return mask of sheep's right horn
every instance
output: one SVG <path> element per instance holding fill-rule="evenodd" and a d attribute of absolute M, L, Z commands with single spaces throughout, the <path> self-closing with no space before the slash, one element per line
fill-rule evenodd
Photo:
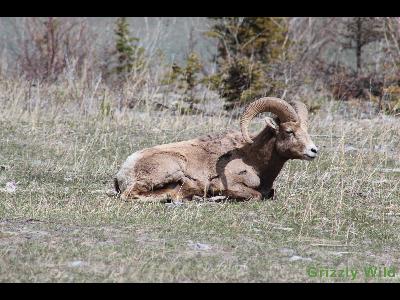
<path fill-rule="evenodd" d="M 296 112 L 290 104 L 283 100 L 278 98 L 270 97 L 266 97 L 257 100 L 249 104 L 242 115 L 240 120 L 240 124 L 241 130 L 243 137 L 247 143 L 253 143 L 249 135 L 248 131 L 248 127 L 252 119 L 258 114 L 264 112 L 269 112 L 274 113 L 278 117 L 281 122 L 287 122 L 289 121 L 298 122 L 298 117 Z"/>

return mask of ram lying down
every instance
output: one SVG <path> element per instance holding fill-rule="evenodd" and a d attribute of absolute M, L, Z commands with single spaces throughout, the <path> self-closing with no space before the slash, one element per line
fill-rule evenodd
<path fill-rule="evenodd" d="M 128 157 L 114 179 L 114 194 L 119 195 L 122 199 L 155 200 L 167 199 L 176 201 L 198 197 L 208 198 L 216 196 L 223 196 L 230 199 L 243 200 L 270 198 L 274 197 L 273 183 L 284 165 L 290 159 L 313 160 L 317 155 L 318 150 L 312 141 L 307 131 L 308 113 L 306 106 L 300 102 L 289 103 L 278 98 L 266 97 L 252 102 L 243 113 L 240 120 L 241 131 L 230 131 L 222 134 L 196 138 L 191 140 L 168 144 L 160 145 L 138 151 Z M 270 112 L 277 116 L 273 119 L 267 117 L 268 122 L 264 129 L 255 136 L 250 136 L 248 130 L 249 124 L 254 117 L 263 112 Z"/>

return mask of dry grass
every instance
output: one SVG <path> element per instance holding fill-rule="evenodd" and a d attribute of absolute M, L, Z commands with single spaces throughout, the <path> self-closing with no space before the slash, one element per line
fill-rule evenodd
<path fill-rule="evenodd" d="M 0 282 L 39 282 L 99 282 L 149 281 L 154 282 L 227 282 L 340 281 L 349 282 L 349 278 L 311 278 L 306 271 L 309 266 L 362 269 L 368 265 L 396 267 L 396 277 L 367 279 L 361 274 L 354 281 L 399 281 L 400 205 L 400 157 L 399 153 L 400 127 L 398 119 L 384 116 L 362 117 L 339 113 L 337 105 L 329 102 L 312 118 L 310 131 L 321 150 L 320 156 L 314 162 L 290 161 L 276 181 L 278 200 L 240 203 L 203 203 L 193 202 L 172 206 L 156 203 L 127 203 L 105 196 L 104 191 L 109 187 L 112 176 L 130 153 L 139 149 L 157 144 L 182 140 L 203 134 L 238 127 L 238 120 L 228 116 L 177 116 L 167 112 L 156 112 L 146 109 L 104 115 L 99 108 L 106 91 L 99 87 L 95 93 L 82 94 L 67 104 L 65 95 L 74 90 L 67 87 L 58 97 L 47 88 L 43 90 L 36 89 L 37 97 L 28 97 L 29 87 L 3 82 L 1 90 L 0 153 L 0 188 L 5 189 L 7 182 L 16 181 L 15 193 L 0 191 Z M 82 109 L 91 102 L 91 109 Z M 54 87 L 58 94 L 63 89 Z M 261 128 L 259 122 L 253 129 Z"/>

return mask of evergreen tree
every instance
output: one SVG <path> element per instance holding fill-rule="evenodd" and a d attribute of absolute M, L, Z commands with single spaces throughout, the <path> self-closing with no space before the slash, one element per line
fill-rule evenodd
<path fill-rule="evenodd" d="M 226 100 L 225 108 L 230 109 L 236 106 L 250 101 L 257 97 L 267 95 L 274 92 L 274 90 L 280 86 L 280 82 L 270 78 L 268 74 L 271 69 L 271 64 L 277 60 L 285 49 L 289 44 L 287 40 L 287 27 L 284 18 L 258 17 L 213 17 L 214 24 L 207 35 L 218 40 L 217 56 L 215 59 L 217 66 L 217 73 L 210 77 L 210 84 L 219 92 L 220 96 Z"/>
<path fill-rule="evenodd" d="M 125 17 L 118 17 L 116 23 L 116 27 L 115 31 L 116 37 L 116 47 L 115 51 L 117 58 L 117 64 L 114 70 L 117 74 L 120 79 L 125 77 L 135 69 L 139 69 L 143 64 L 143 59 L 144 49 L 138 46 L 139 39 L 134 37 L 130 37 L 129 25 Z"/>

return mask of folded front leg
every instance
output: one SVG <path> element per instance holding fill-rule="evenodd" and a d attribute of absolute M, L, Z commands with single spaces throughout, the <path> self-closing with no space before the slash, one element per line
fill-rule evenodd
<path fill-rule="evenodd" d="M 261 200 L 262 198 L 262 194 L 256 190 L 248 187 L 244 185 L 237 185 L 225 191 L 224 192 L 223 194 L 231 198 L 238 200 L 246 200 L 244 201 L 251 200 Z"/>

